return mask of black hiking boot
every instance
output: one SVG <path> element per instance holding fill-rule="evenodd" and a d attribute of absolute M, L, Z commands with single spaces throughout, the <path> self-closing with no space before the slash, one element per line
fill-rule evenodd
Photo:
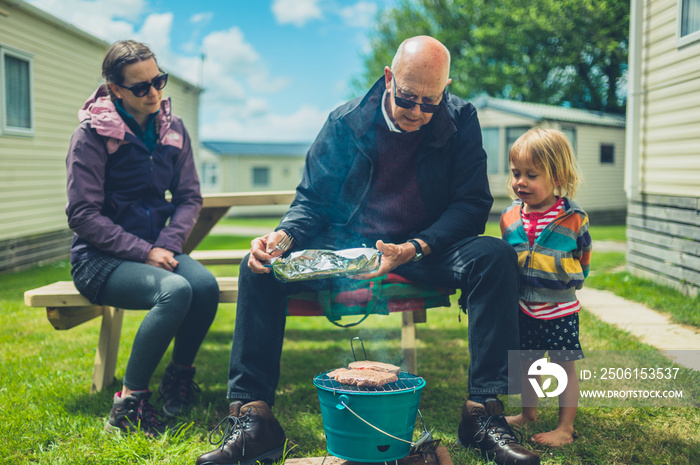
<path fill-rule="evenodd" d="M 200 388 L 194 380 L 194 376 L 196 371 L 195 367 L 187 367 L 170 363 L 166 370 L 158 390 L 164 402 L 162 410 L 165 415 L 172 417 L 184 414 L 190 409 L 194 401 L 195 393 L 200 393 Z"/>
<path fill-rule="evenodd" d="M 129 396 L 123 397 L 121 391 L 116 393 L 113 398 L 113 405 L 107 422 L 104 428 L 109 432 L 118 432 L 122 431 L 129 432 L 141 432 L 148 436 L 157 436 L 163 434 L 167 428 L 164 422 L 159 419 L 159 413 L 149 402 L 152 392 L 149 390 L 133 391 Z"/>

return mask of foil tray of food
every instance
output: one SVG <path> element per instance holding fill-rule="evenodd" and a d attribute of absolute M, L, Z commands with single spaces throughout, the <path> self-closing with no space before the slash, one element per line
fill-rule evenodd
<path fill-rule="evenodd" d="M 310 249 L 293 252 L 289 256 L 272 261 L 268 266 L 272 269 L 274 275 L 280 282 L 288 282 L 330 278 L 363 274 L 375 271 L 379 268 L 381 254 L 377 249 L 369 248 L 352 248 L 340 250 Z"/>

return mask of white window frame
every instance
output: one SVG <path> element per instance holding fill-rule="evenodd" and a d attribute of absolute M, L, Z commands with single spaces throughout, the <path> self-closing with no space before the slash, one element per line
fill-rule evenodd
<path fill-rule="evenodd" d="M 203 187 L 214 188 L 219 187 L 220 177 L 220 166 L 218 162 L 214 161 L 205 161 L 200 164 L 201 170 L 201 177 L 200 181 Z M 213 178 L 215 182 L 210 182 Z"/>
<path fill-rule="evenodd" d="M 34 91 L 33 78 L 34 80 L 33 65 L 33 54 L 31 54 L 7 47 L 0 44 L 0 135 L 27 136 L 33 136 L 35 132 L 35 114 Z M 28 62 L 29 72 L 29 95 L 30 127 L 26 128 L 11 126 L 7 125 L 7 107 L 5 65 L 5 56 L 10 56 Z"/>
<path fill-rule="evenodd" d="M 683 3 L 687 0 L 678 0 L 677 4 L 678 6 L 677 11 L 676 44 L 678 48 L 688 45 L 692 43 L 700 41 L 700 30 L 697 30 L 683 36 L 682 36 L 683 8 Z"/>

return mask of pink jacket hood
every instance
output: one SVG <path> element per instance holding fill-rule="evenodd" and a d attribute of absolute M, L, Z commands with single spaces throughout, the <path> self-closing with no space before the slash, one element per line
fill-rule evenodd
<path fill-rule="evenodd" d="M 91 126 L 98 134 L 110 138 L 107 143 L 108 153 L 113 154 L 125 140 L 125 133 L 133 133 L 119 115 L 109 93 L 107 85 L 103 84 L 94 91 L 78 112 L 78 118 L 80 122 L 89 120 Z M 173 131 L 168 132 L 171 125 L 171 107 L 170 98 L 161 100 L 160 111 L 158 115 L 159 138 L 165 138 L 162 143 L 182 148 L 183 141 L 181 135 Z"/>

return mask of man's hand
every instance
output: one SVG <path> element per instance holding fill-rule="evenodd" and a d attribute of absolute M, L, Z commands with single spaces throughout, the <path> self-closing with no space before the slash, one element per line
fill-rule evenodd
<path fill-rule="evenodd" d="M 149 252 L 144 263 L 167 270 L 172 272 L 178 266 L 179 262 L 174 258 L 174 254 L 172 251 L 159 247 L 153 247 Z"/>
<path fill-rule="evenodd" d="M 250 256 L 248 262 L 248 266 L 255 274 L 269 273 L 271 270 L 263 265 L 267 264 L 272 258 L 281 256 L 284 252 L 274 247 L 284 238 L 288 236 L 283 230 L 273 232 L 261 237 L 255 238 L 251 243 Z"/>
<path fill-rule="evenodd" d="M 385 275 L 397 267 L 410 261 L 415 255 L 415 249 L 412 244 L 408 243 L 401 244 L 385 243 L 379 239 L 375 246 L 382 254 L 380 262 L 380 266 L 378 270 L 367 274 L 352 276 L 356 279 L 369 279 Z"/>

